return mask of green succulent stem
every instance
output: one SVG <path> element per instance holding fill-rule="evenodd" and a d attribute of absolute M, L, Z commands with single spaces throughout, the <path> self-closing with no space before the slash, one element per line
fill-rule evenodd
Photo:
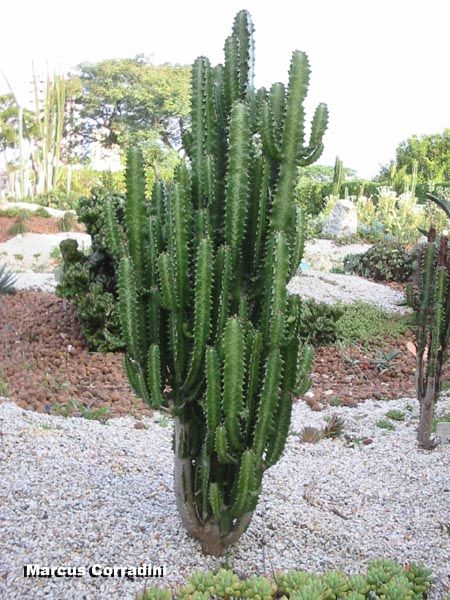
<path fill-rule="evenodd" d="M 305 142 L 305 103 L 310 69 L 305 53 L 293 52 L 288 86 L 276 82 L 269 90 L 254 88 L 254 26 L 247 11 L 238 12 L 226 43 L 224 65 L 212 66 L 206 57 L 197 58 L 192 68 L 191 127 L 182 137 L 187 158 L 177 169 L 171 183 L 156 182 L 151 197 L 146 199 L 144 161 L 138 147 L 127 150 L 125 225 L 120 227 L 111 206 L 107 208 L 106 218 L 110 250 L 119 265 L 120 317 L 127 353 L 123 366 L 134 391 L 155 409 L 166 408 L 174 416 L 175 493 L 182 522 L 207 553 L 218 555 L 237 540 L 250 522 L 261 491 L 263 473 L 281 457 L 289 430 L 293 396 L 308 385 L 312 358 L 312 349 L 299 347 L 300 304 L 285 288 L 303 256 L 306 229 L 304 213 L 293 203 L 298 166 L 311 163 L 321 155 L 328 118 L 327 106 L 320 104 L 313 115 L 309 140 Z"/>

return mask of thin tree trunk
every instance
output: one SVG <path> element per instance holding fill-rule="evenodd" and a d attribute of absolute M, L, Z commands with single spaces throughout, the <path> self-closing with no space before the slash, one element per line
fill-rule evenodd
<path fill-rule="evenodd" d="M 429 378 L 425 390 L 418 397 L 420 405 L 420 415 L 418 433 L 418 444 L 420 448 L 430 450 L 436 447 L 436 441 L 431 436 L 432 422 L 434 411 L 434 406 L 437 398 L 436 387 L 434 378 Z"/>

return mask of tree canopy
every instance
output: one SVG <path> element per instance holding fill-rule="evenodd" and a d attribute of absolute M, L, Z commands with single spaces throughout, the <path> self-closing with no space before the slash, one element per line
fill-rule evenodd
<path fill-rule="evenodd" d="M 409 179 L 413 171 L 414 163 L 417 162 L 417 171 L 418 183 L 444 183 L 450 181 L 450 129 L 445 129 L 442 134 L 429 134 L 420 136 L 414 135 L 399 144 L 396 150 L 396 159 L 383 166 L 378 177 L 382 181 L 390 181 L 397 185 L 401 185 Z"/>
<path fill-rule="evenodd" d="M 116 59 L 106 60 L 96 63 L 82 63 L 71 76 L 72 111 L 75 123 L 75 131 L 85 145 L 93 141 L 100 141 L 106 148 L 116 144 L 122 145 L 135 142 L 145 146 L 147 142 L 155 146 L 155 138 L 167 148 L 179 147 L 181 133 L 186 124 L 189 111 L 190 85 L 190 67 L 166 64 L 162 65 L 154 65 L 144 55 L 129 59 Z"/>

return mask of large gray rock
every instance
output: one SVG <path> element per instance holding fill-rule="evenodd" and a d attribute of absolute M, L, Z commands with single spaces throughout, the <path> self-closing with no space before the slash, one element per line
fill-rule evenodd
<path fill-rule="evenodd" d="M 323 235 L 333 238 L 338 238 L 353 235 L 357 233 L 357 212 L 356 207 L 353 202 L 347 199 L 339 199 L 335 205 L 332 211 L 324 223 L 322 231 Z"/>

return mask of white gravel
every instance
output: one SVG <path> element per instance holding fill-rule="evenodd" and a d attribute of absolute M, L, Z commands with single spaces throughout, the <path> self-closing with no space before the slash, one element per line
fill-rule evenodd
<path fill-rule="evenodd" d="M 404 306 L 400 306 L 404 301 L 404 294 L 384 285 L 375 283 L 359 276 L 328 273 L 312 270 L 308 271 L 292 278 L 287 287 L 289 293 L 299 295 L 304 298 L 312 299 L 329 304 L 343 303 L 348 304 L 359 302 L 369 303 L 390 312 L 402 314 L 411 310 Z"/>
<path fill-rule="evenodd" d="M 10 600 L 26 598 L 50 598 L 67 600 L 120 598 L 130 600 L 146 585 L 143 579 L 92 578 L 87 575 L 77 579 L 25 579 L 21 573 L 25 563 L 59 566 L 167 564 L 167 578 L 156 583 L 170 585 L 182 582 L 192 570 L 217 568 L 224 561 L 201 555 L 199 545 L 185 533 L 176 512 L 172 481 L 171 425 L 158 415 L 144 421 L 148 428 L 137 430 L 131 417 L 109 421 L 107 425 L 81 419 L 48 416 L 22 410 L 11 402 L 0 405 L 0 597 Z M 314 414 L 303 402 L 295 404 L 292 429 L 283 459 L 266 474 L 263 495 L 248 531 L 231 551 L 227 563 L 239 573 L 269 573 L 274 569 L 307 569 L 320 571 L 335 567 L 351 572 L 362 571 L 372 558 L 387 557 L 403 562 L 418 561 L 432 568 L 438 579 L 430 599 L 439 600 L 450 587 L 450 446 L 440 447 L 432 452 L 418 451 L 415 438 L 417 412 L 414 400 L 398 400 L 386 402 L 367 401 L 356 408 L 334 408 Z M 347 439 L 324 440 L 316 445 L 299 443 L 297 433 L 304 424 L 323 423 L 323 417 L 336 412 L 345 418 Z M 408 417 L 391 432 L 377 428 L 376 423 L 391 408 L 402 408 Z M 449 398 L 439 402 L 440 413 L 450 410 Z M 369 446 L 358 442 L 369 435 L 374 440 Z"/>
<path fill-rule="evenodd" d="M 53 249 L 58 246 L 61 241 L 65 239 L 72 238 L 77 240 L 80 249 L 89 247 L 91 243 L 91 239 L 89 235 L 85 233 L 75 232 L 62 232 L 51 234 L 27 233 L 13 237 L 5 242 L 0 244 L 0 260 L 20 271 L 32 270 L 37 267 L 41 267 L 46 264 L 51 268 L 51 254 Z"/>
<path fill-rule="evenodd" d="M 16 236 L 0 244 L 0 264 L 5 265 L 14 272 L 17 280 L 15 285 L 16 289 L 29 289 L 53 292 L 57 284 L 54 273 L 57 263 L 51 255 L 54 248 L 59 246 L 60 241 L 69 238 L 77 239 L 80 250 L 89 248 L 92 240 L 88 234 L 77 232 L 61 232 L 53 234 L 28 233 Z"/>
<path fill-rule="evenodd" d="M 342 266 L 344 258 L 349 254 L 356 254 L 365 253 L 371 246 L 371 244 L 350 244 L 346 245 L 338 244 L 332 240 L 320 239 L 311 239 L 306 242 L 303 261 L 315 270 L 325 271 L 329 271 L 334 267 Z"/>

